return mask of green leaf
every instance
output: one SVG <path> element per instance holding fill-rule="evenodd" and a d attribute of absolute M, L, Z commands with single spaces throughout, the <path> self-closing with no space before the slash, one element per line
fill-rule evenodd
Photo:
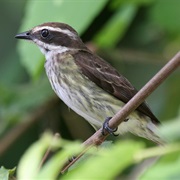
<path fill-rule="evenodd" d="M 17 172 L 18 176 L 18 179 L 32 179 L 37 176 L 38 173 L 40 169 L 40 164 L 43 156 L 46 150 L 51 146 L 52 148 L 56 142 L 56 147 L 58 143 L 59 145 L 60 143 L 61 142 L 54 141 L 54 137 L 49 133 L 45 133 L 40 140 L 34 143 L 26 152 L 22 157 L 18 166 Z"/>
<path fill-rule="evenodd" d="M 42 168 L 38 174 L 36 178 L 39 179 L 45 179 L 43 178 L 52 179 L 57 179 L 57 177 L 60 173 L 60 171 L 64 164 L 68 161 L 68 157 L 70 157 L 74 155 L 75 154 L 80 153 L 80 150 L 82 150 L 82 147 L 79 142 L 69 142 L 65 143 L 63 140 L 62 146 L 63 150 L 60 151 L 53 156 Z"/>
<path fill-rule="evenodd" d="M 94 155 L 90 158 L 88 159 L 76 169 L 71 172 L 68 173 L 66 177 L 65 175 L 62 179 L 69 179 L 67 180 L 74 179 L 113 179 L 119 174 L 126 168 L 134 162 L 134 154 L 140 150 L 141 149 L 142 149 L 143 144 L 134 142 L 132 141 L 124 141 L 126 142 L 121 142 L 116 144 L 116 145 L 109 149 L 104 149 L 104 148 L 98 151 L 98 154 Z"/>
<path fill-rule="evenodd" d="M 180 108 L 179 111 L 179 115 L 175 118 L 170 120 L 163 124 L 163 125 L 160 130 L 161 130 L 161 135 L 162 133 L 163 138 L 167 139 L 170 142 L 176 141 L 180 140 L 180 129 L 179 131 L 180 123 Z"/>
<path fill-rule="evenodd" d="M 41 24 L 45 22 L 63 22 L 69 24 L 77 30 L 81 34 L 88 26 L 97 15 L 104 6 L 108 0 L 88 1 L 70 1 L 64 0 L 58 1 L 54 0 L 50 1 L 43 1 L 29 0 L 27 4 L 25 12 L 26 12 L 20 31 L 26 31 L 31 28 L 37 25 Z M 37 47 L 34 47 L 24 42 L 19 42 L 18 49 L 20 54 L 22 63 L 26 68 L 30 74 L 34 78 L 38 76 L 42 69 L 44 61 L 42 54 L 38 51 Z"/>
<path fill-rule="evenodd" d="M 95 36 L 94 40 L 98 46 L 106 48 L 115 46 L 119 40 L 121 40 L 124 35 L 124 34 L 135 16 L 137 11 L 137 7 L 136 5 L 128 4 L 129 5 L 124 5 L 120 7 L 112 18 L 106 24 L 99 33 Z"/>
<path fill-rule="evenodd" d="M 170 0 L 172 1 L 166 0 L 158 0 L 154 5 L 150 11 L 150 16 L 152 21 L 159 27 L 161 27 L 166 30 L 170 32 L 171 33 L 175 33 L 179 34 L 180 26 L 179 20 L 180 19 L 176 18 L 180 16 L 179 6 L 180 8 L 180 1 L 176 0 Z"/>
<path fill-rule="evenodd" d="M 170 153 L 169 153 L 164 156 L 146 171 L 143 174 L 141 178 L 142 180 L 155 179 L 172 180 L 172 179 L 177 180 L 175 179 L 180 179 L 180 170 L 179 172 L 180 166 L 180 152 L 178 148 L 178 151 L 177 151 Z M 180 143 L 179 146 L 180 148 Z"/>
<path fill-rule="evenodd" d="M 0 179 L 3 180 L 8 180 L 14 175 L 16 168 L 11 169 L 7 169 L 2 166 L 1 165 L 0 172 Z"/>
<path fill-rule="evenodd" d="M 144 5 L 148 5 L 155 1 L 156 0 L 112 0 L 111 3 L 111 7 L 114 8 L 115 8 L 122 5 L 123 4 L 128 4 L 141 5 L 141 6 Z"/>
<path fill-rule="evenodd" d="M 16 122 L 20 122 L 23 118 L 20 118 L 28 114 L 30 110 L 35 110 L 33 109 L 37 108 L 46 102 L 51 98 L 55 95 L 54 94 L 46 77 L 44 79 L 42 76 L 42 78 L 33 83 L 28 83 L 25 85 L 18 86 L 12 85 L 4 86 L 0 84 L 0 118 L 5 120 L 1 122 L 0 131 L 0 135 L 3 134 L 6 129 L 7 128 L 12 125 Z"/>
<path fill-rule="evenodd" d="M 44 133 L 40 140 L 34 143 L 25 153 L 22 157 L 19 164 L 17 173 L 18 175 L 18 179 L 56 179 L 60 172 L 60 170 L 69 157 L 82 151 L 82 146 L 80 146 L 80 142 L 69 142 L 59 138 L 59 136 L 53 135 L 51 133 L 47 132 L 45 133 Z M 46 159 L 45 165 L 44 163 L 42 167 L 42 161 L 44 154 L 47 150 L 54 151 L 52 150 L 57 151 L 55 155 L 51 158 L 48 160 Z"/>

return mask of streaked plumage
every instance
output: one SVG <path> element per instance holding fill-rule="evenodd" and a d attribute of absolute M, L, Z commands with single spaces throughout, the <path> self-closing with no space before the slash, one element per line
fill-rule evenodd
<path fill-rule="evenodd" d="M 111 117 L 126 103 L 137 93 L 137 91 L 126 78 L 117 72 L 117 70 L 98 56 L 91 52 L 83 43 L 75 30 L 66 24 L 60 23 L 45 23 L 38 26 L 29 31 L 15 36 L 18 38 L 31 40 L 36 44 L 37 44 L 46 58 L 45 67 L 47 75 L 53 89 L 56 93 L 64 102 L 66 104 L 77 113 L 83 117 L 96 129 L 100 128 L 107 117 Z M 156 126 L 159 122 L 144 101 L 137 109 L 137 110 L 130 114 L 127 121 L 122 122 L 118 129 L 117 133 L 121 134 L 129 131 L 134 134 L 151 140 L 157 143 L 161 143 L 161 139 L 157 136 L 157 128 Z M 48 35 L 45 37 L 42 35 Z"/>

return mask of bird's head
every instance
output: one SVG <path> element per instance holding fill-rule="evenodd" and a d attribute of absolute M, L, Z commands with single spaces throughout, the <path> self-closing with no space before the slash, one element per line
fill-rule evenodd
<path fill-rule="evenodd" d="M 58 51 L 58 53 L 61 53 L 69 50 L 76 49 L 82 49 L 86 48 L 85 46 L 78 35 L 78 33 L 70 26 L 66 24 L 62 23 L 52 22 L 48 22 L 50 23 L 45 23 L 37 26 L 28 31 L 18 34 L 15 37 L 19 39 L 23 39 L 32 41 L 33 42 L 39 47 L 42 52 L 42 53 L 46 55 L 49 51 Z"/>

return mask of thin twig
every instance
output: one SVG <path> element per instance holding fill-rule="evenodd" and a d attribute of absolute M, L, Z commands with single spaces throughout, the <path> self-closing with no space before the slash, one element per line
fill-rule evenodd
<path fill-rule="evenodd" d="M 60 137 L 60 134 L 59 133 L 55 133 L 52 139 L 51 143 L 47 149 L 39 165 L 39 169 L 41 169 L 42 165 L 44 164 L 48 157 L 52 149 L 52 146 L 55 140 Z"/>
<path fill-rule="evenodd" d="M 61 172 L 62 174 L 67 171 L 70 167 L 82 157 L 93 145 L 91 146 L 87 146 L 79 155 L 78 153 L 78 157 L 77 155 L 71 162 L 68 161 L 64 166 L 62 171 Z"/>
<path fill-rule="evenodd" d="M 180 52 L 178 52 L 159 72 L 136 94 L 128 103 L 124 105 L 122 109 L 116 114 L 115 115 L 109 122 L 109 127 L 113 129 L 119 126 L 120 123 L 146 99 L 162 82 L 177 68 L 180 66 Z M 107 131 L 106 136 L 103 136 L 102 133 L 102 128 L 96 132 L 82 144 L 88 147 L 89 146 L 95 145 L 97 146 L 101 144 L 106 138 L 109 135 Z M 68 165 L 62 169 L 61 173 L 63 173 L 72 165 L 76 162 L 76 159 L 72 161 L 70 166 Z"/>

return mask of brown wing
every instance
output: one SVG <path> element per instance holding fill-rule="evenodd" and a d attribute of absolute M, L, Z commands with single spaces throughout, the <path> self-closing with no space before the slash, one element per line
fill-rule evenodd
<path fill-rule="evenodd" d="M 86 76 L 97 85 L 109 93 L 125 103 L 127 103 L 137 92 L 137 91 L 126 78 L 119 74 L 116 69 L 99 57 L 86 50 L 79 50 L 78 52 L 73 54 L 73 56 L 75 59 L 76 64 L 81 68 L 82 73 Z M 150 117 L 155 124 L 159 123 L 158 119 L 157 119 L 151 111 L 146 103 L 147 102 L 143 102 L 137 109 L 137 110 L 146 115 Z"/>

